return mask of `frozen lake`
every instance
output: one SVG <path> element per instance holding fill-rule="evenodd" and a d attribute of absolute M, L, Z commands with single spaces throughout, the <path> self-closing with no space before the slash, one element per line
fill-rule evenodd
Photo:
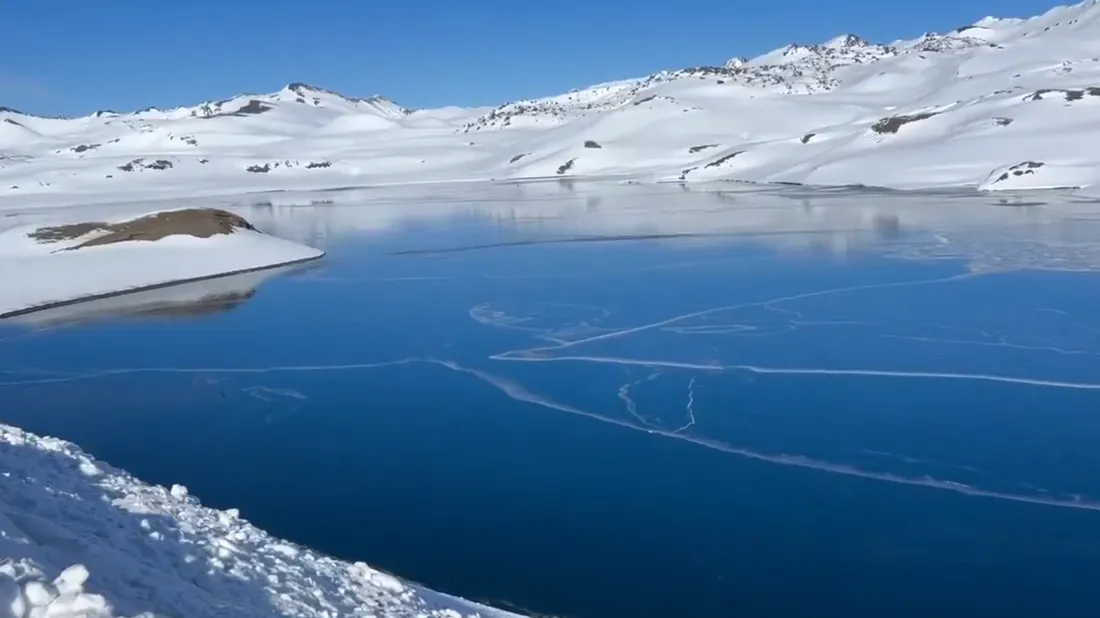
<path fill-rule="evenodd" d="M 575 618 L 779 616 L 1087 616 L 1100 610 L 1093 588 L 1100 574 L 1100 449 L 1100 203 L 1068 197 L 721 187 L 630 186 L 596 182 L 450 186 L 249 195 L 189 202 L 235 210 L 266 231 L 328 250 L 320 267 L 240 277 L 88 305 L 0 326 L 0 421 L 67 439 L 150 482 L 186 484 L 208 506 L 239 508 L 243 517 L 273 533 L 343 558 L 363 561 L 440 590 L 527 611 Z M 37 221 L 44 211 L 25 211 L 3 218 L 4 226 Z M 89 214 L 127 207 L 96 205 Z"/>

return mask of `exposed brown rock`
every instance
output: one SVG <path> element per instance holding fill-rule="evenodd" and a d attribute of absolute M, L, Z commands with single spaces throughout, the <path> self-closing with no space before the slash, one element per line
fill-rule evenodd
<path fill-rule="evenodd" d="M 240 216 L 219 209 L 197 208 L 162 212 L 120 223 L 90 222 L 40 228 L 28 235 L 33 239 L 45 243 L 76 239 L 95 232 L 101 232 L 101 234 L 80 244 L 66 249 L 71 250 L 131 241 L 155 241 L 173 235 L 187 235 L 199 238 L 208 238 L 215 235 L 234 233 L 236 229 L 255 230 L 253 226 Z"/>

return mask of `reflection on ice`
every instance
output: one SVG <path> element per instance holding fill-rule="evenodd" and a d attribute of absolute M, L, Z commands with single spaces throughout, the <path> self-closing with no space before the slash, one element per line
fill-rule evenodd
<path fill-rule="evenodd" d="M 971 260 L 976 271 L 1019 268 L 1096 269 L 1100 264 L 1100 243 L 1095 242 L 1100 225 L 1100 204 L 1074 195 L 1043 192 L 1041 201 L 1026 195 L 993 196 L 967 191 L 891 191 L 858 187 L 821 189 L 758 185 L 636 185 L 592 181 L 563 184 L 548 182 L 509 184 L 472 183 L 408 187 L 382 187 L 333 191 L 294 191 L 133 204 L 99 204 L 75 207 L 89 217 L 117 216 L 123 212 L 185 206 L 209 206 L 237 212 L 266 232 L 325 249 L 353 235 L 371 234 L 381 238 L 392 232 L 425 226 L 474 224 L 524 236 L 520 239 L 487 237 L 464 245 L 438 243 L 396 249 L 411 254 L 467 249 L 605 240 L 713 243 L 735 240 L 786 250 L 820 249 L 840 256 L 872 247 L 903 257 L 923 259 L 938 257 Z M 9 213 L 0 220 L 0 228 L 42 222 L 72 210 L 71 206 Z"/>
<path fill-rule="evenodd" d="M 310 270 L 316 264 L 295 264 L 285 266 L 121 294 L 103 298 L 52 307 L 0 320 L 0 323 L 40 327 L 55 326 L 124 317 L 131 318 L 166 318 L 199 317 L 233 310 L 250 301 L 263 283 L 277 276 Z"/>
<path fill-rule="evenodd" d="M 411 288 L 477 283 L 452 313 L 510 342 L 476 359 L 448 357 L 449 348 L 418 354 L 403 349 L 384 360 L 243 366 L 125 367 L 59 372 L 30 368 L 8 370 L 0 386 L 42 385 L 143 374 L 258 379 L 274 374 L 365 371 L 396 366 L 432 367 L 461 373 L 491 386 L 513 400 L 642 433 L 761 462 L 975 496 L 1070 508 L 1100 510 L 1100 502 L 1059 489 L 1047 491 L 1030 482 L 998 479 L 967 461 L 947 461 L 871 447 L 839 454 L 813 452 L 799 445 L 757 443 L 742 434 L 718 429 L 729 418 L 736 382 L 779 376 L 857 377 L 911 382 L 996 383 L 1022 389 L 1100 390 L 1092 358 L 1100 355 L 1100 331 L 1084 316 L 1100 315 L 1100 295 L 1081 293 L 1083 282 L 1070 272 L 1100 269 L 1099 205 L 1066 200 L 1048 203 L 973 195 L 759 188 L 730 191 L 686 191 L 673 187 L 570 187 L 530 183 L 480 193 L 478 188 L 356 192 L 332 193 L 322 205 L 306 194 L 266 195 L 264 204 L 228 204 L 262 227 L 315 243 L 359 229 L 383 244 L 387 231 L 442 221 L 470 232 L 466 247 L 487 250 L 436 257 L 445 265 L 478 254 L 541 250 L 527 245 L 592 238 L 661 243 L 663 262 L 600 264 L 555 271 L 555 264 L 495 262 L 493 271 L 433 270 L 416 261 L 408 273 L 333 274 L 319 271 L 301 279 L 304 284 L 401 294 Z M 742 276 L 768 264 L 751 256 L 701 258 L 685 250 L 684 240 L 761 246 L 782 251 L 824 247 L 835 254 L 862 252 L 904 263 L 962 260 L 966 268 L 941 269 L 938 276 L 903 278 L 832 287 L 799 280 L 783 293 L 741 288 Z M 684 300 L 665 288 L 646 289 L 616 306 L 585 297 L 545 292 L 552 286 L 595 282 L 594 289 L 660 276 L 669 285 L 700 268 L 722 269 L 721 289 Z M 619 381 L 603 383 L 607 406 L 573 402 L 569 393 L 536 386 L 541 363 L 570 364 Z M 237 395 L 293 413 L 308 406 L 315 393 L 273 382 L 235 385 Z M 425 233 L 417 246 L 379 246 L 360 237 L 354 247 L 379 260 L 425 260 L 424 254 L 461 246 Z M 1023 295 L 999 273 L 1048 269 L 1039 295 Z M 540 297 L 515 295 L 511 286 L 531 285 L 523 290 Z M 654 405 L 675 395 L 677 406 Z M 416 335 L 432 325 L 410 326 Z"/>

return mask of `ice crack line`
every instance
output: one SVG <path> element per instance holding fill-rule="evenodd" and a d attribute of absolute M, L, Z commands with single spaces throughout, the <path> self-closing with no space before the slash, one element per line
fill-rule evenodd
<path fill-rule="evenodd" d="M 763 307 L 773 310 L 778 310 L 773 306 L 779 303 L 850 292 L 943 283 L 963 280 L 980 276 L 974 273 L 965 273 L 947 277 L 842 287 L 816 291 L 759 301 L 755 301 L 707 309 L 688 313 L 643 325 L 621 329 L 584 338 L 560 343 L 550 346 L 543 346 L 506 352 L 490 356 L 495 360 L 523 360 L 527 357 L 544 352 L 551 352 L 598 341 L 621 337 L 667 326 L 690 319 L 708 316 L 720 312 L 755 307 Z M 798 313 L 788 310 L 782 310 L 788 313 Z"/>
<path fill-rule="evenodd" d="M 623 384 L 618 390 L 618 397 L 624 402 L 627 412 L 639 422 L 645 426 L 653 428 L 658 428 L 638 413 L 636 403 L 630 395 L 630 389 L 641 381 L 635 381 L 635 382 Z"/>
<path fill-rule="evenodd" d="M 686 424 L 673 431 L 673 433 L 678 434 L 695 425 L 696 421 L 694 409 L 694 386 L 697 378 L 693 376 L 689 382 L 686 409 L 688 420 Z"/>
<path fill-rule="evenodd" d="M 623 428 L 677 440 L 747 459 L 890 483 L 954 492 L 959 494 L 1058 507 L 1100 511 L 1100 502 L 1090 501 L 1079 495 L 1060 498 L 1047 494 L 1031 495 L 987 490 L 951 481 L 936 479 L 929 476 L 913 477 L 893 473 L 868 470 L 848 464 L 832 462 L 795 454 L 769 453 L 730 444 L 714 439 L 682 432 L 694 423 L 694 378 L 689 385 L 688 409 L 690 417 L 685 427 L 675 431 L 645 425 L 592 412 L 560 402 L 531 391 L 517 381 L 451 361 L 433 358 L 406 358 L 398 360 L 368 363 L 329 365 L 296 365 L 257 367 L 213 367 L 199 368 L 155 367 L 103 370 L 65 378 L 26 381 L 21 383 L 61 382 L 140 373 L 209 374 L 264 374 L 280 372 L 309 372 L 352 371 L 421 363 L 437 365 L 453 371 L 468 374 L 498 389 L 504 395 L 516 401 L 587 418 Z"/>
<path fill-rule="evenodd" d="M 638 413 L 637 409 L 637 405 L 630 393 L 633 388 L 644 382 L 649 382 L 655 380 L 660 376 L 660 372 L 653 372 L 646 378 L 623 384 L 618 390 L 618 397 L 623 401 L 627 411 L 633 417 L 640 423 L 646 427 L 654 429 L 660 429 L 660 427 L 654 424 Z"/>

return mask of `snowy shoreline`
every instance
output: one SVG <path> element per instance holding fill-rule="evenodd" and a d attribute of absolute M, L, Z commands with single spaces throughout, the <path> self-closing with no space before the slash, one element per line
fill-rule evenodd
<path fill-rule="evenodd" d="M 297 260 L 230 271 L 226 271 L 203 276 L 181 279 L 175 279 L 159 283 L 125 288 L 113 291 L 38 304 L 20 309 L 0 313 L 0 320 L 23 317 L 32 314 L 134 294 L 151 291 L 249 274 L 307 264 L 318 260 L 322 256 L 301 258 Z"/>
<path fill-rule="evenodd" d="M 0 424 L 0 615 L 4 618 L 70 618 L 234 616 L 240 618 L 275 616 L 332 617 L 356 616 L 458 618 L 462 617 L 515 618 L 519 616 L 410 584 L 358 562 L 347 563 L 273 537 L 243 520 L 235 509 L 219 510 L 205 507 L 179 484 L 169 488 L 150 485 L 87 454 L 72 443 Z"/>
<path fill-rule="evenodd" d="M 175 208 L 105 221 L 67 221 L 49 225 L 20 226 L 0 232 L 0 271 L 5 284 L 0 289 L 0 319 L 128 294 L 309 262 L 322 258 L 326 252 L 259 232 L 239 216 L 220 210 Z"/>

